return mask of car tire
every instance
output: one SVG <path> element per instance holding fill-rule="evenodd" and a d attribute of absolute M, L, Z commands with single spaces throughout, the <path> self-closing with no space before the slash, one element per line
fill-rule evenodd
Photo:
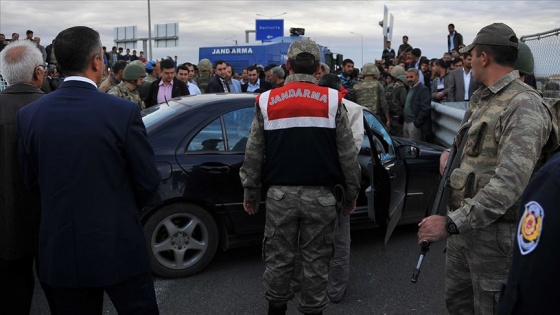
<path fill-rule="evenodd" d="M 144 232 L 149 249 L 150 263 L 153 272 L 159 276 L 171 278 L 191 276 L 201 271 L 208 265 L 215 255 L 218 246 L 219 234 L 217 226 L 213 217 L 201 207 L 193 204 L 183 203 L 176 203 L 164 207 L 155 212 L 147 221 L 144 227 Z"/>

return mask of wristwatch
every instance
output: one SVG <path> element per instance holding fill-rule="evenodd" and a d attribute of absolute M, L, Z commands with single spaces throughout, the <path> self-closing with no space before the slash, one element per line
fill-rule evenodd
<path fill-rule="evenodd" d="M 446 221 L 445 228 L 447 232 L 453 235 L 455 234 L 459 234 L 459 231 L 456 225 L 450 217 L 446 216 Z"/>

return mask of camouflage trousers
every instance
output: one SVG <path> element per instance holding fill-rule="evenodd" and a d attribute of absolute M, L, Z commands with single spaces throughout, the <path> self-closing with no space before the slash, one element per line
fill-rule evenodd
<path fill-rule="evenodd" d="M 513 249 L 513 242 L 516 231 L 516 223 L 494 222 L 485 228 L 473 231 L 463 235 L 454 235 L 447 240 L 445 290 L 447 310 L 449 314 L 475 314 L 479 315 L 492 314 L 497 314 L 497 309 L 501 287 L 507 280 L 509 268 L 511 264 Z"/>
<path fill-rule="evenodd" d="M 328 296 L 331 301 L 337 302 L 341 300 L 344 296 L 349 278 L 350 268 L 350 247 L 351 243 L 350 228 L 350 216 L 345 216 L 341 214 L 338 217 L 335 229 L 334 251 L 334 255 L 330 263 L 330 267 L 328 279 Z"/>
<path fill-rule="evenodd" d="M 350 226 L 350 216 L 346 216 L 338 214 L 335 226 L 334 247 L 334 252 L 330 264 L 328 279 L 327 293 L 328 297 L 331 302 L 340 302 L 344 296 L 349 279 L 350 267 L 350 247 L 351 243 Z M 299 289 L 303 276 L 303 271 L 301 265 L 301 256 L 298 251 L 295 258 L 295 265 L 294 276 L 291 283 L 291 287 Z"/>
<path fill-rule="evenodd" d="M 273 306 L 281 306 L 286 304 L 289 299 L 293 297 L 293 293 L 290 289 L 290 282 L 294 274 L 294 261 L 299 248 L 301 255 L 303 273 L 300 302 L 298 308 L 302 313 L 320 313 L 329 303 L 327 296 L 327 280 L 329 269 L 329 265 L 333 252 L 334 224 L 336 216 L 336 200 L 330 189 L 326 187 L 292 186 L 272 186 L 267 190 L 266 209 L 266 222 L 263 243 L 263 259 L 265 263 L 265 271 L 263 277 L 263 282 L 266 289 L 265 297 Z"/>

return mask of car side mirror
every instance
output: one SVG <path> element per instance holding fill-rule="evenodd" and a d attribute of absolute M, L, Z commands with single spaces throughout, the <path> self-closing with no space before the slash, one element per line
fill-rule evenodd
<path fill-rule="evenodd" d="M 417 158 L 419 155 L 419 151 L 418 147 L 411 145 L 403 145 L 399 147 L 398 148 L 400 156 L 404 158 L 405 159 L 410 159 Z"/>

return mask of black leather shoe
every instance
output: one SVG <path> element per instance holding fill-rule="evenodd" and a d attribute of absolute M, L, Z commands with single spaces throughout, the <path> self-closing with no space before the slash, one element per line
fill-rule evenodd
<path fill-rule="evenodd" d="M 287 305 L 285 304 L 281 306 L 276 306 L 270 303 L 269 304 L 268 315 L 286 315 Z"/>

